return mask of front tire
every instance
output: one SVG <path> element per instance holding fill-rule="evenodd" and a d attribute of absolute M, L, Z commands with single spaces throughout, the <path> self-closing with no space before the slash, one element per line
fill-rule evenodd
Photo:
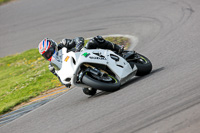
<path fill-rule="evenodd" d="M 83 76 L 82 81 L 83 83 L 95 89 L 101 90 L 103 91 L 112 92 L 118 90 L 120 87 L 120 82 L 115 77 L 108 75 L 111 79 L 110 81 L 109 81 L 105 79 L 105 81 L 100 80 L 96 78 L 96 75 L 95 77 L 91 74 L 87 73 Z"/>

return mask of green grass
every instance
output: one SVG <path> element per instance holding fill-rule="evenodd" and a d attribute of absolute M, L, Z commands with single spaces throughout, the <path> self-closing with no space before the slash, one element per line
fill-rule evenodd
<path fill-rule="evenodd" d="M 0 5 L 6 2 L 8 2 L 12 0 L 0 0 Z"/>
<path fill-rule="evenodd" d="M 123 45 L 124 45 L 124 48 L 127 49 L 128 49 L 128 48 L 130 45 L 130 40 L 128 38 L 122 37 L 106 37 L 105 39 L 112 42 L 116 44 Z"/>
<path fill-rule="evenodd" d="M 31 98 L 37 96 L 42 92 L 44 91 L 61 85 L 55 76 L 49 72 L 48 67 L 47 67 L 49 63 L 43 59 L 43 58 L 39 53 L 37 49 L 32 49 L 20 54 L 19 54 L 2 58 L 0 58 L 0 74 L 1 72 L 0 79 L 1 82 L 0 87 L 0 114 L 10 111 L 11 108 L 23 102 L 27 101 Z"/>
<path fill-rule="evenodd" d="M 0 83 L 1 81 L 0 88 L 0 114 L 2 114 L 12 110 L 12 108 L 21 103 L 27 101 L 31 98 L 35 97 L 39 95 L 43 92 L 45 91 L 62 85 L 59 81 L 56 76 L 54 76 L 50 71 L 49 73 L 48 66 L 49 62 L 47 61 L 39 54 L 38 49 L 30 49 L 30 50 L 23 52 L 23 53 L 5 57 L 1 58 L 0 59 Z M 111 38 L 112 37 L 106 39 L 109 40 L 117 44 L 127 44 L 126 47 L 130 44 L 129 39 L 121 37 Z"/>
<path fill-rule="evenodd" d="M 128 38 L 122 37 L 105 37 L 107 38 L 103 38 L 105 39 L 116 44 L 120 45 L 124 45 L 124 48 L 127 49 L 130 45 L 130 40 Z M 89 42 L 87 41 L 89 40 L 85 40 L 85 43 Z"/>

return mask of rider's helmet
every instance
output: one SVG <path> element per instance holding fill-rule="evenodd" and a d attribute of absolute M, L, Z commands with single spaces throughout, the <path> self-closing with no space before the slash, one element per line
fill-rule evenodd
<path fill-rule="evenodd" d="M 46 38 L 44 39 L 39 43 L 38 48 L 40 54 L 47 60 L 51 61 L 52 57 L 52 56 L 57 50 L 57 43 L 51 39 Z"/>

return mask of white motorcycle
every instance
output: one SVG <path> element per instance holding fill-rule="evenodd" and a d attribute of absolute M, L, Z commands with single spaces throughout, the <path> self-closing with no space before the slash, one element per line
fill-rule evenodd
<path fill-rule="evenodd" d="M 95 95 L 97 90 L 112 92 L 118 90 L 120 87 L 122 85 L 131 79 L 135 76 L 142 76 L 150 73 L 152 69 L 152 65 L 149 59 L 144 56 L 133 51 L 124 51 L 121 56 L 110 50 L 100 49 L 87 49 L 83 48 L 81 52 L 65 52 L 68 50 L 64 47 L 62 50 L 62 68 L 56 73 L 59 75 L 61 82 L 65 84 L 69 84 L 83 88 L 83 92 L 88 95 Z"/>

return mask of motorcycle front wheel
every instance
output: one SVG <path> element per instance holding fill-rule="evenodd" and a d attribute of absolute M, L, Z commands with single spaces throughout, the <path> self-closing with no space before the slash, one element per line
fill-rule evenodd
<path fill-rule="evenodd" d="M 87 73 L 83 76 L 82 81 L 83 83 L 95 89 L 101 90 L 104 91 L 111 92 L 115 91 L 119 89 L 121 84 L 120 84 L 119 80 L 114 77 L 110 75 L 106 75 L 102 77 L 103 76 L 99 76 L 89 73 Z"/>

